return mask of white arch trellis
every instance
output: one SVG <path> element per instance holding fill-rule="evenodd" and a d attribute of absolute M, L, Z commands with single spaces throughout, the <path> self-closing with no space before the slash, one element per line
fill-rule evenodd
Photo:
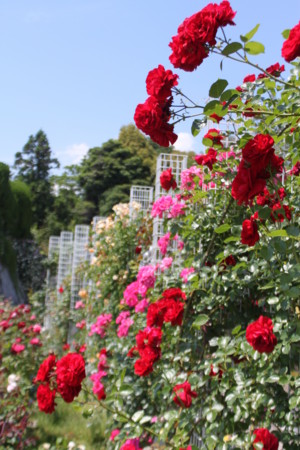
<path fill-rule="evenodd" d="M 55 289 L 57 281 L 57 271 L 54 275 L 51 271 L 51 268 L 48 267 L 46 277 L 46 288 L 45 305 L 45 309 L 44 326 L 47 330 L 51 325 L 51 313 L 53 305 L 51 298 L 51 292 Z M 50 236 L 49 240 L 48 251 L 48 261 L 51 262 L 55 256 L 59 253 L 60 241 L 60 236 Z"/>
<path fill-rule="evenodd" d="M 62 231 L 60 235 L 59 258 L 58 264 L 57 281 L 57 291 L 63 284 L 65 279 L 71 272 L 72 265 L 73 245 L 73 232 Z"/>
<path fill-rule="evenodd" d="M 140 205 L 140 212 L 141 210 L 144 214 L 145 213 L 149 210 L 150 206 L 153 201 L 153 187 L 147 186 L 143 186 L 133 185 L 130 189 L 130 197 L 129 210 L 130 218 L 133 218 L 136 210 L 134 207 L 134 203 L 136 203 Z"/>
<path fill-rule="evenodd" d="M 175 179 L 178 186 L 179 186 L 181 182 L 180 178 L 181 176 L 181 172 L 187 168 L 187 156 L 180 154 L 167 154 L 161 153 L 157 159 L 156 170 L 155 193 L 155 200 L 157 200 L 164 195 L 166 195 L 166 191 L 161 187 L 160 181 L 160 177 L 161 173 L 167 169 L 171 168 L 173 176 Z M 156 217 L 153 221 L 153 236 L 151 254 L 151 261 L 153 265 L 161 259 L 161 255 L 157 243 L 159 239 L 164 233 L 163 224 L 163 220 Z M 173 189 L 168 192 L 168 195 L 175 196 Z"/>
<path fill-rule="evenodd" d="M 88 253 L 89 233 L 89 226 L 85 225 L 75 225 L 75 232 L 73 252 L 72 270 L 71 287 L 71 299 L 70 308 L 73 309 L 77 300 L 79 299 L 78 292 L 83 286 L 84 279 L 78 274 L 79 265 L 88 260 L 89 252 Z"/>

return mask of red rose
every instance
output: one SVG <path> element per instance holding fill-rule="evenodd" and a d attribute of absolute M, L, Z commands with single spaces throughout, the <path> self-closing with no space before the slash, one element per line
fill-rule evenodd
<path fill-rule="evenodd" d="M 179 288 L 169 288 L 162 293 L 162 297 L 167 299 L 172 298 L 176 300 L 186 300 L 186 294 Z"/>
<path fill-rule="evenodd" d="M 169 168 L 167 169 L 161 173 L 160 177 L 160 181 L 161 187 L 167 191 L 169 191 L 172 187 L 172 189 L 176 189 L 177 185 L 176 181 L 172 173 L 172 168 Z"/>
<path fill-rule="evenodd" d="M 241 239 L 241 243 L 250 246 L 254 246 L 256 242 L 260 239 L 258 232 L 258 227 L 255 221 L 251 217 L 250 221 L 249 219 L 244 220 L 242 226 Z"/>
<path fill-rule="evenodd" d="M 212 118 L 213 122 L 215 122 L 219 123 L 223 118 L 224 117 L 219 116 L 215 113 L 213 113 L 213 114 L 209 116 L 211 120 Z M 226 102 L 225 103 L 226 105 Z"/>
<path fill-rule="evenodd" d="M 147 93 L 151 96 L 155 97 L 157 100 L 162 101 L 166 100 L 167 98 L 171 96 L 171 91 L 172 87 L 178 85 L 178 75 L 173 73 L 171 70 L 167 70 L 160 64 L 158 67 L 149 72 L 146 81 L 146 85 Z"/>
<path fill-rule="evenodd" d="M 300 55 L 300 20 L 299 23 L 293 28 L 291 30 L 288 38 L 283 44 L 281 53 L 283 58 L 288 62 L 290 62 Z"/>
<path fill-rule="evenodd" d="M 139 376 L 146 376 L 152 372 L 153 370 L 153 363 L 151 360 L 139 359 L 135 362 L 134 368 L 135 374 Z"/>
<path fill-rule="evenodd" d="M 210 148 L 207 153 L 208 154 L 203 155 L 199 155 L 195 157 L 196 164 L 208 166 L 211 171 L 213 167 L 213 164 L 217 162 L 217 157 L 216 159 L 217 153 L 217 151 L 212 148 Z"/>
<path fill-rule="evenodd" d="M 218 145 L 222 147 L 223 149 L 223 145 L 221 141 L 222 141 L 223 137 L 224 136 L 220 135 L 220 131 L 216 129 L 209 129 L 207 133 L 204 135 L 204 139 L 209 139 L 212 141 L 213 145 Z"/>
<path fill-rule="evenodd" d="M 51 376 L 56 363 L 56 357 L 54 354 L 50 354 L 41 364 L 39 368 L 36 376 L 34 380 L 34 382 L 39 382 L 37 381 L 44 382 L 49 382 Z"/>
<path fill-rule="evenodd" d="M 248 75 L 244 78 L 243 83 L 250 82 L 254 82 L 256 78 L 255 74 L 250 74 L 252 75 Z"/>
<path fill-rule="evenodd" d="M 164 147 L 168 147 L 169 143 L 174 144 L 178 136 L 173 131 L 174 126 L 167 123 L 170 117 L 170 106 L 172 101 L 171 97 L 167 102 L 163 103 L 158 102 L 156 98 L 150 96 L 144 103 L 137 106 L 135 111 L 134 118 L 137 127 L 146 134 L 155 142 Z"/>
<path fill-rule="evenodd" d="M 165 303 L 162 299 L 152 304 L 150 304 L 147 313 L 147 326 L 150 327 L 156 326 L 161 328 L 163 324 L 165 312 L 166 312 Z"/>
<path fill-rule="evenodd" d="M 191 390 L 191 386 L 189 382 L 184 382 L 184 383 L 177 385 L 173 388 L 173 390 L 176 394 L 173 399 L 173 400 L 178 406 L 188 408 L 191 406 L 192 402 L 192 398 L 196 398 L 198 395 L 196 392 Z"/>
<path fill-rule="evenodd" d="M 295 165 L 293 167 L 290 172 L 290 175 L 299 176 L 300 172 L 300 161 L 297 161 Z"/>
<path fill-rule="evenodd" d="M 142 250 L 142 247 L 141 246 L 137 246 L 135 249 L 135 254 L 140 254 Z"/>
<path fill-rule="evenodd" d="M 244 160 L 242 160 L 238 168 L 237 174 L 233 181 L 232 186 L 232 190 L 231 192 L 234 199 L 236 199 L 239 205 L 243 204 L 248 205 L 251 200 L 257 195 L 264 191 L 266 184 L 266 179 L 259 174 L 255 175 L 250 169 L 246 167 Z"/>
<path fill-rule="evenodd" d="M 273 147 L 274 141 L 272 137 L 268 135 L 258 134 L 254 138 L 250 140 L 242 150 L 242 154 L 245 161 L 250 165 L 252 173 L 256 175 L 267 167 L 274 153 L 274 149 Z"/>
<path fill-rule="evenodd" d="M 164 317 L 164 321 L 167 322 L 171 322 L 171 325 L 174 326 L 178 325 L 181 326 L 182 324 L 183 315 L 184 311 L 184 304 L 180 302 L 176 301 L 172 299 L 168 299 L 167 301 L 166 299 L 166 311 Z"/>
<path fill-rule="evenodd" d="M 61 295 L 64 291 L 64 289 L 61 285 L 58 290 L 58 291 Z"/>
<path fill-rule="evenodd" d="M 278 77 L 285 69 L 284 65 L 280 66 L 278 62 L 277 63 L 272 65 L 267 68 L 266 67 L 266 72 L 267 72 L 276 77 Z"/>
<path fill-rule="evenodd" d="M 271 319 L 264 316 L 260 316 L 259 319 L 249 324 L 246 330 L 246 339 L 251 346 L 260 353 L 271 353 L 274 349 L 277 343 L 277 339 L 273 332 L 273 323 Z"/>
<path fill-rule="evenodd" d="M 48 384 L 44 385 L 42 384 L 38 386 L 37 392 L 37 396 L 38 408 L 43 412 L 50 414 L 54 412 L 55 406 L 55 396 L 56 392 L 55 390 L 51 390 Z"/>
<path fill-rule="evenodd" d="M 194 40 L 187 35 L 182 33 L 172 37 L 172 41 L 169 45 L 172 50 L 172 53 L 169 58 L 174 67 L 190 72 L 194 71 L 203 61 L 204 59 L 208 57 L 209 53 L 200 40 Z"/>
<path fill-rule="evenodd" d="M 147 327 L 146 329 L 142 330 L 140 330 L 136 336 L 136 338 L 137 346 L 139 351 L 144 348 L 148 345 L 153 348 L 157 348 L 160 346 L 162 337 L 163 334 L 161 329 L 153 327 L 154 328 Z"/>
<path fill-rule="evenodd" d="M 253 443 L 262 443 L 263 445 L 263 450 L 277 450 L 279 445 L 279 442 L 277 438 L 274 434 L 270 433 L 268 429 L 262 428 L 258 428 L 260 429 L 255 429 L 253 433 L 254 433 L 256 437 Z M 255 448 L 254 445 L 253 448 Z"/>
<path fill-rule="evenodd" d="M 63 357 L 58 361 L 56 366 L 57 384 L 57 389 L 58 391 L 66 402 L 69 402 L 73 401 L 74 397 L 78 395 L 81 389 L 81 383 L 86 376 L 85 369 L 85 363 L 83 358 L 81 354 L 75 353 L 69 353 Z"/>

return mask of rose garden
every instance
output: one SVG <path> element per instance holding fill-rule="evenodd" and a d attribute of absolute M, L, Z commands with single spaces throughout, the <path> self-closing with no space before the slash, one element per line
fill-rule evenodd
<path fill-rule="evenodd" d="M 145 102 L 137 105 L 134 116 L 135 125 L 156 143 L 167 148 L 177 140 L 176 123 L 190 120 L 193 136 L 203 134 L 203 153 L 196 156 L 191 165 L 184 154 L 163 153 L 157 158 L 155 187 L 132 186 L 129 204 L 117 204 L 109 217 L 95 217 L 92 226 L 76 226 L 74 236 L 66 231 L 50 239 L 46 289 L 33 293 L 28 304 L 14 307 L 7 299 L 0 302 L 0 393 L 0 441 L 2 448 L 83 449 L 82 442 L 69 442 L 62 437 L 50 443 L 37 431 L 43 420 L 52 420 L 60 409 L 67 415 L 73 411 L 82 417 L 81 427 L 104 426 L 102 435 L 94 440 L 91 448 L 126 450 L 157 449 L 192 450 L 199 449 L 297 449 L 300 444 L 300 353 L 299 216 L 300 84 L 299 80 L 300 22 L 292 29 L 283 31 L 282 48 L 277 50 L 287 62 L 284 66 L 275 62 L 271 67 L 258 67 L 254 56 L 264 52 L 263 44 L 254 40 L 258 25 L 235 42 L 230 39 L 231 27 L 238 23 L 238 15 L 226 0 L 218 4 L 209 4 L 182 22 L 170 43 L 170 61 L 175 71 L 167 70 L 160 64 L 146 75 Z M 234 88 L 222 76 L 222 65 L 217 79 L 212 81 L 207 100 L 202 104 L 180 90 L 180 71 L 193 72 L 206 63 L 206 58 L 232 59 L 250 73 Z"/>

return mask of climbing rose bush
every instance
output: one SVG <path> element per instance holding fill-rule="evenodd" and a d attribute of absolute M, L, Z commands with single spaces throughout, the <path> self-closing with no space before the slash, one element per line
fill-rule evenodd
<path fill-rule="evenodd" d="M 167 147 L 176 141 L 175 122 L 192 118 L 191 130 L 194 136 L 203 133 L 203 147 L 192 165 L 176 178 L 170 166 L 161 173 L 160 182 L 163 193 L 152 205 L 151 216 L 156 221 L 161 219 L 162 229 L 157 249 L 150 248 L 149 226 L 139 225 L 137 233 L 129 233 L 130 223 L 125 214 L 101 227 L 97 242 L 93 244 L 94 262 L 85 276 L 94 282 L 85 300 L 86 307 L 76 310 L 76 323 L 87 322 L 78 332 L 87 337 L 85 353 L 89 373 L 85 382 L 93 400 L 106 411 L 110 420 L 107 448 L 128 449 L 144 448 L 153 442 L 174 450 L 199 448 L 216 449 L 294 449 L 299 443 L 299 409 L 300 405 L 299 358 L 300 330 L 299 287 L 299 122 L 300 118 L 299 101 L 299 25 L 283 32 L 282 54 L 287 62 L 292 62 L 291 72 L 277 61 L 266 68 L 258 66 L 251 57 L 264 52 L 264 45 L 254 40 L 258 25 L 234 43 L 228 36 L 231 26 L 238 25 L 238 12 L 233 11 L 228 1 L 216 5 L 211 3 L 182 22 L 170 44 L 170 61 L 174 68 L 192 72 L 205 63 L 205 58 L 227 58 L 243 64 L 245 75 L 237 88 L 230 87 L 227 80 L 220 78 L 209 88 L 209 102 L 199 105 L 179 89 L 179 76 L 160 64 L 146 76 L 147 100 L 137 106 L 134 117 L 137 127 L 159 144 Z M 76 390 L 82 381 L 84 365 L 80 365 L 78 384 L 69 386 Z M 46 392 L 47 408 L 52 409 L 52 394 Z M 58 381 L 49 387 L 62 395 Z M 176 107 L 173 101 L 175 95 L 181 98 Z M 158 259 L 153 257 L 154 250 L 160 251 Z"/>

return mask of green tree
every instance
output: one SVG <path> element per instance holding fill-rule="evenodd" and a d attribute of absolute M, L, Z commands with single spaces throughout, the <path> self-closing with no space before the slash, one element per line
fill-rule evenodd
<path fill-rule="evenodd" d="M 53 203 L 53 195 L 51 191 L 50 173 L 50 169 L 59 167 L 59 163 L 57 159 L 52 157 L 51 150 L 46 134 L 40 129 L 35 136 L 31 135 L 28 141 L 23 148 L 22 152 L 17 152 L 15 156 L 15 162 L 14 166 L 18 171 L 17 177 L 22 181 L 24 181 L 30 188 L 32 196 L 33 208 L 33 215 L 34 223 L 40 228 L 45 222 L 47 214 Z"/>
<path fill-rule="evenodd" d="M 144 185 L 151 185 L 153 181 L 153 176 L 148 162 L 131 149 L 122 145 L 118 140 L 110 140 L 99 147 L 91 148 L 80 166 L 79 180 L 79 184 L 83 191 L 84 200 L 93 203 L 94 207 L 92 214 L 107 215 L 111 210 L 115 203 L 129 201 L 130 186 L 133 184 Z"/>

